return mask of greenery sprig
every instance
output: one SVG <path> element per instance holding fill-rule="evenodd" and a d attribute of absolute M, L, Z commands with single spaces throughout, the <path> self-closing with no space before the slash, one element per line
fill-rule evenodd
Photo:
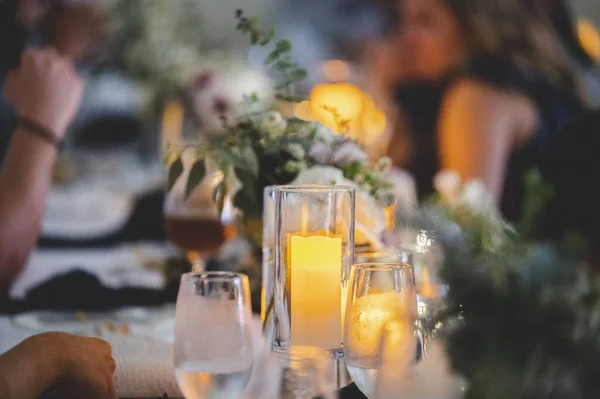
<path fill-rule="evenodd" d="M 282 77 L 275 85 L 276 94 L 276 98 L 283 101 L 294 102 L 304 101 L 303 97 L 295 95 L 294 90 L 294 85 L 298 82 L 304 80 L 307 76 L 307 71 L 296 64 L 292 59 L 290 54 L 292 47 L 290 40 L 275 40 L 275 32 L 273 28 L 266 31 L 259 29 L 257 18 L 249 18 L 244 15 L 243 10 L 236 10 L 237 29 L 249 36 L 250 44 L 264 47 L 268 46 L 272 47 L 272 51 L 268 54 L 264 61 L 264 66 L 270 66 L 279 71 Z"/>

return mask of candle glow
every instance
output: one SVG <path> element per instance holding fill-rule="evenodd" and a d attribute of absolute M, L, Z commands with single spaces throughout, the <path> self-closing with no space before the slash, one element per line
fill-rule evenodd
<path fill-rule="evenodd" d="M 289 262 L 291 317 L 291 344 L 296 345 L 306 345 L 315 346 L 325 349 L 334 349 L 340 346 L 342 339 L 342 295 L 341 291 L 342 269 L 342 239 L 338 237 L 291 235 L 289 243 Z"/>

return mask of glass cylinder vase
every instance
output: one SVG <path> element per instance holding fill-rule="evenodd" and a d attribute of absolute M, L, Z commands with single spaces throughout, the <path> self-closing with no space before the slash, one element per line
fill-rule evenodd
<path fill-rule="evenodd" d="M 275 205 L 274 196 L 275 186 L 268 186 L 264 188 L 263 199 L 263 223 L 262 246 L 262 277 L 261 300 L 261 319 L 263 327 L 263 333 L 267 342 L 272 341 L 273 323 L 274 293 L 275 267 Z"/>
<path fill-rule="evenodd" d="M 342 341 L 342 328 L 349 274 L 353 262 L 354 242 L 355 188 L 343 186 L 276 186 L 275 191 L 275 291 L 273 350 L 284 351 L 291 345 L 315 346 L 329 352 L 335 360 L 343 358 Z"/>

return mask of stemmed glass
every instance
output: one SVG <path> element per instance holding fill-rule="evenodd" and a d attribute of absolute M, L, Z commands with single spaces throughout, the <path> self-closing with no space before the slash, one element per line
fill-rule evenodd
<path fill-rule="evenodd" d="M 408 351 L 405 360 L 414 362 L 417 354 L 417 336 L 416 321 L 417 315 L 416 294 L 412 266 L 396 263 L 364 263 L 353 265 L 351 273 L 344 329 L 344 352 L 346 364 L 349 372 L 358 388 L 369 398 L 373 398 L 378 373 L 379 355 L 379 349 L 378 345 L 383 327 L 392 320 L 401 324 L 405 330 L 404 343 Z"/>
<path fill-rule="evenodd" d="M 333 367 L 331 367 L 329 355 L 322 349 L 312 346 L 297 346 L 293 345 L 277 353 L 265 351 L 260 364 L 245 394 L 243 399 L 303 399 L 307 398 L 330 399 L 337 399 L 336 386 L 336 375 Z"/>
<path fill-rule="evenodd" d="M 182 276 L 176 307 L 174 362 L 178 384 L 186 399 L 212 399 L 241 397 L 251 375 L 253 359 L 252 313 L 251 313 L 249 284 L 247 276 L 239 273 L 223 272 L 208 272 L 206 273 L 187 273 Z"/>
<path fill-rule="evenodd" d="M 189 196 L 185 196 L 185 190 L 191 166 L 186 165 L 183 172 L 171 190 L 166 193 L 164 205 L 164 219 L 167 238 L 185 253 L 194 271 L 200 272 L 205 269 L 202 257 L 216 252 L 226 241 L 235 236 L 234 211 L 229 198 L 215 191 L 223 178 L 222 174 L 207 162 L 207 172 L 205 177 Z"/>

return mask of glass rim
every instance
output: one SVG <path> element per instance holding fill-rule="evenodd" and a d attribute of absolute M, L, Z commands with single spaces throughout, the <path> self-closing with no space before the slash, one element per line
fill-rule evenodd
<path fill-rule="evenodd" d="M 246 274 L 238 272 L 222 271 L 205 271 L 201 272 L 188 272 L 182 274 L 182 281 L 183 279 L 187 280 L 191 278 L 196 278 L 199 280 L 213 282 L 218 282 L 237 281 L 237 280 L 241 281 L 248 278 Z"/>
<path fill-rule="evenodd" d="M 412 251 L 405 249 L 396 249 L 394 248 L 388 249 L 384 249 L 378 250 L 355 251 L 355 257 L 369 257 L 369 256 L 373 257 L 387 255 L 392 255 L 392 256 L 396 255 L 401 256 L 407 254 L 412 254 Z M 393 262 L 356 262 L 359 263 L 395 263 Z"/>
<path fill-rule="evenodd" d="M 327 185 L 307 184 L 305 185 L 278 185 L 274 186 L 274 191 L 277 193 L 281 192 L 288 193 L 330 193 L 349 194 L 353 194 L 356 192 L 356 188 L 351 186 L 341 185 Z"/>
<path fill-rule="evenodd" d="M 413 271 L 413 266 L 409 264 L 396 262 L 362 262 L 360 263 L 356 263 L 352 265 L 353 269 L 364 271 L 382 271 L 405 270 Z"/>

